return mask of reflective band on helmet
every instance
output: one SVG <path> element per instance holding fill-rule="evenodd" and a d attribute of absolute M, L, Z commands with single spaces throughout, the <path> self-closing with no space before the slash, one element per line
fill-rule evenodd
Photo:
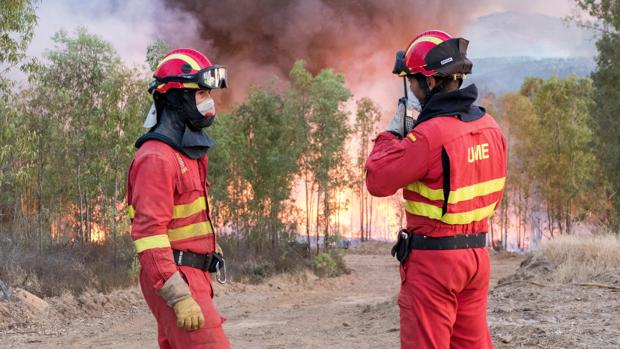
<path fill-rule="evenodd" d="M 166 248 L 171 246 L 169 239 L 167 235 L 154 235 L 138 239 L 134 241 L 134 246 L 137 253 L 140 253 L 148 249 L 159 248 Z"/>
<path fill-rule="evenodd" d="M 494 203 L 488 206 L 470 211 L 455 213 L 447 213 L 442 216 L 442 208 L 429 204 L 412 201 L 406 201 L 405 205 L 406 211 L 412 214 L 438 220 L 447 224 L 468 224 L 472 222 L 477 221 L 490 217 L 493 213 L 495 209 L 496 203 Z"/>
<path fill-rule="evenodd" d="M 135 210 L 133 206 L 132 205 L 128 205 L 128 215 L 130 219 L 133 219 L 135 216 Z"/>
<path fill-rule="evenodd" d="M 414 41 L 409 47 L 405 55 L 409 55 L 409 52 L 418 44 L 422 42 L 429 42 L 433 43 L 437 45 L 445 41 L 441 39 L 433 36 L 423 36 Z"/>
<path fill-rule="evenodd" d="M 196 83 L 183 83 L 183 87 L 185 88 L 192 89 L 199 89 L 199 85 Z"/>
<path fill-rule="evenodd" d="M 190 65 L 192 69 L 197 70 L 197 71 L 201 69 L 200 65 L 192 58 L 184 54 L 176 53 L 170 55 L 166 57 L 159 63 L 158 68 L 164 63 L 173 59 L 178 59 L 183 61 Z"/>
<path fill-rule="evenodd" d="M 455 204 L 464 201 L 470 200 L 476 197 L 484 196 L 493 193 L 497 192 L 503 189 L 505 184 L 505 177 L 495 179 L 458 189 L 454 191 L 450 191 L 448 199 L 448 204 Z M 430 200 L 444 200 L 444 194 L 443 189 L 432 189 L 421 182 L 415 182 L 404 187 L 408 190 L 417 193 Z"/>
<path fill-rule="evenodd" d="M 174 241 L 198 236 L 211 234 L 213 233 L 211 225 L 209 221 L 197 223 L 177 228 L 168 230 L 168 236 L 170 241 Z"/>
<path fill-rule="evenodd" d="M 207 209 L 206 208 L 206 201 L 204 195 L 195 200 L 191 203 L 182 205 L 175 205 L 173 211 L 172 219 L 178 219 L 188 217 Z"/>
<path fill-rule="evenodd" d="M 437 37 L 431 36 L 423 36 L 414 41 L 411 46 L 413 46 L 419 43 L 424 42 L 431 42 L 437 45 L 445 41 Z"/>

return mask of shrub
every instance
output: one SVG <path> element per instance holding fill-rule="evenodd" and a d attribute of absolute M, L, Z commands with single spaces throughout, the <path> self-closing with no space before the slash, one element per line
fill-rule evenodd
<path fill-rule="evenodd" d="M 316 275 L 320 277 L 334 277 L 349 273 L 351 271 L 347 268 L 343 257 L 344 253 L 342 251 L 334 250 L 329 250 L 329 252 L 324 252 L 320 253 L 312 259 L 312 263 L 313 269 Z"/>
<path fill-rule="evenodd" d="M 227 266 L 228 276 L 230 280 L 257 283 L 271 276 L 281 273 L 297 273 L 309 268 L 310 266 L 309 254 L 307 244 L 300 243 L 295 241 L 280 243 L 268 249 L 260 251 L 256 251 L 253 244 L 245 240 L 238 240 L 230 236 L 218 236 L 218 242 L 222 248 Z"/>
<path fill-rule="evenodd" d="M 52 243 L 41 250 L 36 246 L 31 245 L 5 237 L 0 240 L 0 258 L 11 263 L 0 263 L 0 278 L 11 287 L 21 287 L 38 296 L 58 296 L 67 291 L 77 295 L 90 288 L 105 292 L 135 284 L 137 277 L 136 268 L 132 266 L 135 255 L 129 235 L 122 235 L 117 238 L 116 253 L 116 259 L 114 252 L 114 244 L 111 240 L 101 244 L 84 244 L 69 241 Z"/>

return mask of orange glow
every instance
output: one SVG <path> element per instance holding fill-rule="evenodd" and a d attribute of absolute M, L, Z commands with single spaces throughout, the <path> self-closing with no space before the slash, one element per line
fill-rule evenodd
<path fill-rule="evenodd" d="M 99 224 L 95 223 L 92 223 L 90 234 L 90 242 L 97 243 L 103 243 L 105 240 L 106 234 L 105 230 L 101 228 Z"/>
<path fill-rule="evenodd" d="M 332 210 L 332 215 L 330 219 L 330 232 L 334 234 L 337 230 L 341 236 L 346 239 L 360 239 L 360 203 L 359 198 L 355 192 L 349 189 L 345 189 L 336 194 Z M 398 212 L 402 209 L 402 200 L 397 192 L 395 196 L 383 198 L 373 197 L 371 227 L 371 238 L 375 240 L 386 240 L 391 241 L 395 240 L 396 235 L 401 226 L 399 217 L 403 214 Z M 301 217 L 305 217 L 305 193 L 304 184 L 301 180 L 296 183 L 292 197 L 300 213 Z M 310 231 L 312 236 L 314 236 L 316 227 L 316 192 L 312 194 L 310 209 Z M 302 234 L 306 231 L 305 219 L 300 222 L 298 233 Z M 323 235 L 321 230 L 319 236 Z"/>
<path fill-rule="evenodd" d="M 53 219 L 50 223 L 50 235 L 53 240 L 68 238 L 72 240 L 79 239 L 80 230 L 79 209 L 77 206 L 73 205 L 67 209 L 72 212 Z M 100 244 L 105 242 L 109 228 L 101 224 L 102 214 L 102 206 L 96 205 L 89 216 L 90 223 L 83 220 L 84 238 L 88 242 Z M 122 203 L 121 205 L 117 205 L 119 215 L 123 214 L 126 204 Z M 83 217 L 86 218 L 86 213 Z"/>

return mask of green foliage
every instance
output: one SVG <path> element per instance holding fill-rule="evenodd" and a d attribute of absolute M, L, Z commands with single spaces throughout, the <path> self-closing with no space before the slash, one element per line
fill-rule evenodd
<path fill-rule="evenodd" d="M 313 269 L 316 275 L 320 277 L 334 277 L 349 273 L 350 271 L 346 266 L 343 257 L 343 252 L 338 250 L 331 250 L 328 252 L 322 252 L 312 258 Z"/>
<path fill-rule="evenodd" d="M 147 47 L 146 61 L 152 71 L 155 71 L 159 63 L 166 53 L 170 52 L 170 49 L 166 42 L 161 39 L 158 39 Z"/>
<path fill-rule="evenodd" d="M 289 200 L 302 149 L 296 131 L 299 126 L 297 117 L 286 112 L 284 98 L 265 86 L 263 89 L 254 88 L 246 101 L 237 107 L 229 115 L 220 115 L 215 124 L 209 131 L 218 143 L 210 154 L 210 175 L 214 183 L 211 192 L 215 196 L 217 218 L 221 224 L 231 223 L 235 231 L 242 234 L 257 251 L 261 251 L 270 246 L 276 246 L 282 238 L 288 241 L 290 226 L 285 224 L 286 212 L 290 210 L 292 204 Z"/>
<path fill-rule="evenodd" d="M 37 18 L 35 11 L 35 6 L 38 0 L 3 0 L 0 9 L 0 69 L 0 79 L 3 79 L 4 74 L 13 66 L 19 63 L 24 57 L 25 51 L 33 36 Z M 8 63 L 8 67 L 3 66 Z"/>
<path fill-rule="evenodd" d="M 118 203 L 124 201 L 125 174 L 134 153 L 133 143 L 140 133 L 140 116 L 145 115 L 150 100 L 145 92 L 146 81 L 136 77 L 135 71 L 124 66 L 110 44 L 80 28 L 74 36 L 62 31 L 52 36 L 56 47 L 48 53 L 46 61 L 29 66 L 29 89 L 13 96 L 13 110 L 4 117 L 14 140 L 12 152 L 3 151 L 3 184 L 11 206 L 25 205 L 12 213 L 14 220 L 19 213 L 26 222 L 36 221 L 34 228 L 28 223 L 24 238 L 39 242 L 41 250 L 44 236 L 50 236 L 50 226 L 54 225 L 60 234 L 77 232 L 76 238 L 86 242 L 103 236 L 91 237 L 91 232 L 116 234 L 125 220 L 123 215 L 117 211 Z"/>
<path fill-rule="evenodd" d="M 381 117 L 378 108 L 372 100 L 368 98 L 362 98 L 356 102 L 357 108 L 354 131 L 354 139 L 356 139 L 359 145 L 355 167 L 356 171 L 352 178 L 352 185 L 359 198 L 360 210 L 360 236 L 362 241 L 370 239 L 371 207 L 372 200 L 365 186 L 365 170 L 364 166 L 370 152 L 371 137 L 375 137 L 377 133 L 377 124 Z"/>
<path fill-rule="evenodd" d="M 208 131 L 218 143 L 209 154 L 212 184 L 210 191 L 213 196 L 214 215 L 219 225 L 228 226 L 239 239 L 252 246 L 256 254 L 292 240 L 299 216 L 291 199 L 291 194 L 296 178 L 303 177 L 308 187 L 317 188 L 316 197 L 322 197 L 323 208 L 321 225 L 325 234 L 329 236 L 329 219 L 339 204 L 336 199 L 337 192 L 346 185 L 348 170 L 345 146 L 350 131 L 342 104 L 351 96 L 344 84 L 343 76 L 326 69 L 314 77 L 306 69 L 303 61 L 297 61 L 290 72 L 290 89 L 284 94 L 269 86 L 260 86 L 252 88 L 247 99 L 228 114 L 219 115 L 213 127 Z M 309 212 L 306 212 L 306 222 L 309 222 Z"/>
<path fill-rule="evenodd" d="M 599 181 L 599 167 L 595 157 L 594 139 L 591 116 L 593 87 L 591 80 L 570 77 L 563 80 L 554 78 L 544 81 L 540 79 L 529 79 L 524 82 L 520 94 L 510 94 L 503 97 L 501 102 L 507 136 L 511 149 L 509 161 L 508 195 L 514 193 L 519 195 L 518 200 L 523 204 L 533 195 L 532 190 L 541 195 L 548 212 L 549 229 L 552 233 L 557 225 L 560 233 L 569 232 L 574 222 L 597 213 L 604 201 L 602 193 L 605 184 Z"/>
<path fill-rule="evenodd" d="M 616 228 L 620 228 L 620 183 L 617 179 L 620 172 L 620 138 L 617 133 L 620 128 L 620 72 L 620 2 L 608 0 L 577 0 L 577 4 L 591 16 L 600 21 L 597 26 L 601 29 L 601 35 L 596 45 L 598 52 L 596 59 L 597 67 L 592 76 L 594 91 L 594 100 L 595 104 L 591 112 L 594 123 L 598 151 L 596 155 L 610 181 L 610 189 L 605 195 L 612 202 L 615 212 L 612 216 L 612 223 Z"/>
<path fill-rule="evenodd" d="M 313 78 L 305 69 L 303 62 L 297 62 L 292 70 L 294 95 L 302 98 L 297 101 L 293 101 L 294 104 L 303 106 L 301 116 L 308 140 L 304 150 L 303 167 L 313 175 L 305 178 L 307 182 L 312 181 L 312 187 L 316 187 L 317 216 L 316 233 L 317 242 L 319 229 L 322 228 L 324 237 L 328 237 L 330 230 L 330 218 L 337 203 L 336 194 L 347 186 L 350 173 L 349 161 L 345 149 L 345 144 L 351 132 L 347 120 L 348 114 L 343 111 L 343 104 L 351 97 L 351 93 L 344 83 L 344 75 L 334 73 L 331 69 L 324 69 Z M 322 200 L 322 213 L 320 218 L 318 205 Z"/>

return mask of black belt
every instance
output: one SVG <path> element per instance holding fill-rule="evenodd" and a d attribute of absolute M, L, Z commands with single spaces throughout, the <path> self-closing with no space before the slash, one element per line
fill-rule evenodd
<path fill-rule="evenodd" d="M 398 234 L 398 239 L 391 252 L 392 256 L 395 256 L 402 264 L 406 260 L 409 254 L 410 250 L 445 250 L 464 249 L 486 247 L 486 237 L 487 233 L 462 234 L 446 237 L 429 237 L 417 234 L 413 234 L 403 228 Z"/>
<path fill-rule="evenodd" d="M 436 238 L 413 234 L 409 236 L 410 241 L 409 243 L 410 249 L 419 250 L 443 250 L 464 249 L 485 247 L 486 245 L 487 233 L 478 233 L 474 234 L 462 234 L 446 237 L 442 237 Z"/>
<path fill-rule="evenodd" d="M 173 254 L 174 258 L 176 264 L 180 266 L 187 266 L 203 270 L 203 271 L 216 272 L 217 268 L 216 264 L 218 262 L 222 263 L 222 258 L 219 254 L 215 253 L 209 254 L 199 254 L 186 251 L 173 250 Z"/>

